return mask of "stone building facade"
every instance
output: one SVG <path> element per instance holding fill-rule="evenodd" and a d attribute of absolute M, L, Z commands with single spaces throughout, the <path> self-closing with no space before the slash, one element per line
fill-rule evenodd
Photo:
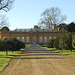
<path fill-rule="evenodd" d="M 62 35 L 66 34 L 68 31 L 66 27 L 64 26 L 58 26 L 60 27 L 56 26 L 55 25 L 54 29 L 40 29 L 36 28 L 26 29 L 16 29 L 12 31 L 8 29 L 10 28 L 5 27 L 4 26 L 0 32 L 0 39 L 2 40 L 6 38 L 8 39 L 13 38 L 17 38 L 17 39 L 22 41 L 26 43 L 44 43 L 48 40 L 50 39 L 54 39 L 61 36 Z"/>

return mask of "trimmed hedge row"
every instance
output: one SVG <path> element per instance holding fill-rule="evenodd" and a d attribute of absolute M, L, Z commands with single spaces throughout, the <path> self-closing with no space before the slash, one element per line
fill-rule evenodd
<path fill-rule="evenodd" d="M 67 34 L 60 37 L 56 39 L 52 39 L 47 41 L 46 44 L 46 46 L 50 48 L 54 48 L 64 50 L 68 50 L 73 51 L 71 50 L 75 48 L 75 34 L 73 33 L 67 33 Z"/>
<path fill-rule="evenodd" d="M 6 51 L 6 56 L 8 51 L 13 51 L 11 52 L 15 51 L 19 51 L 20 49 L 25 47 L 25 44 L 21 41 L 20 41 L 15 38 L 10 39 L 8 40 L 9 39 L 0 40 L 0 51 Z"/>

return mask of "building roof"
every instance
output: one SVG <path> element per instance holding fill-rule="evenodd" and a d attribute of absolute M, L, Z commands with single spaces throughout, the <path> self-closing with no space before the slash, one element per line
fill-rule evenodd
<path fill-rule="evenodd" d="M 16 29 L 13 31 L 30 31 L 30 29 Z"/>
<path fill-rule="evenodd" d="M 34 28 L 30 28 L 32 29 L 16 29 L 13 31 L 28 31 L 33 30 L 31 31 L 35 31 L 37 30 Z M 55 30 L 53 29 L 44 29 L 46 28 L 38 29 L 40 28 L 36 29 L 39 31 L 45 30 L 43 31 L 50 30 Z"/>
<path fill-rule="evenodd" d="M 4 29 L 8 31 L 9 31 L 9 28 L 6 26 L 4 27 L 0 30 L 4 30 Z"/>
<path fill-rule="evenodd" d="M 59 26 L 59 30 L 61 30 L 63 28 L 67 30 L 68 30 L 67 27 L 62 25 L 63 26 Z"/>

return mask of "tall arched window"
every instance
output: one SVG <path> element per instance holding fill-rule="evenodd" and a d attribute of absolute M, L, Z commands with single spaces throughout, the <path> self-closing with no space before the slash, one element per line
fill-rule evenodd
<path fill-rule="evenodd" d="M 56 36 L 54 36 L 54 39 L 56 39 Z"/>
<path fill-rule="evenodd" d="M 29 43 L 29 37 L 27 35 L 26 39 L 26 43 Z"/>
<path fill-rule="evenodd" d="M 20 40 L 20 37 L 17 37 L 18 40 Z"/>
<path fill-rule="evenodd" d="M 42 42 L 42 36 L 39 37 L 39 42 Z"/>
<path fill-rule="evenodd" d="M 50 39 L 53 37 L 49 36 L 49 40 Z"/>
<path fill-rule="evenodd" d="M 44 36 L 44 42 L 48 41 L 47 40 L 47 36 Z"/>
<path fill-rule="evenodd" d="M 23 37 L 21 39 L 24 43 L 24 37 Z"/>
<path fill-rule="evenodd" d="M 36 38 L 37 37 L 33 36 L 33 44 L 37 43 L 36 42 Z"/>

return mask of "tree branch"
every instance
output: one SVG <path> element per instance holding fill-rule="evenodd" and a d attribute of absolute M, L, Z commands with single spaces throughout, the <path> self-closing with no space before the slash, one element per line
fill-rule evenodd
<path fill-rule="evenodd" d="M 15 0 L 7 0 L 5 3 L 5 0 L 0 0 L 0 6 L 1 4 L 0 10 L 3 10 L 7 12 L 8 11 L 11 9 L 12 5 L 13 4 Z"/>

